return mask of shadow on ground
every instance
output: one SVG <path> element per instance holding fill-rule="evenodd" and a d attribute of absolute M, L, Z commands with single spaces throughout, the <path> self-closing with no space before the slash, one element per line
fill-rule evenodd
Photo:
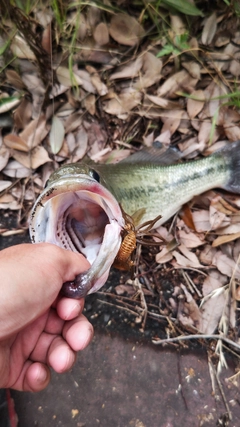
<path fill-rule="evenodd" d="M 223 372 L 221 379 L 222 389 L 217 386 L 214 394 L 209 373 L 206 349 L 198 348 L 193 351 L 154 346 L 151 342 L 151 337 L 160 326 L 152 322 L 148 322 L 145 334 L 139 332 L 138 326 L 134 326 L 124 313 L 98 302 L 98 295 L 88 296 L 86 302 L 86 314 L 95 327 L 95 336 L 93 341 L 85 351 L 79 353 L 76 365 L 70 372 L 62 375 L 52 374 L 52 382 L 46 390 L 37 394 L 12 392 L 19 419 L 19 427 L 45 426 L 85 427 L 183 427 L 208 427 L 219 426 L 240 427 L 240 401 L 238 389 L 228 378 L 235 373 L 235 360 L 229 359 L 229 368 Z M 0 248 L 29 241 L 26 234 L 8 238 L 1 237 Z M 118 282 L 118 276 L 113 272 L 110 278 L 110 283 Z M 2 226 L 6 222 L 11 223 L 10 217 L 2 218 Z M 228 422 L 227 405 L 233 419 Z"/>

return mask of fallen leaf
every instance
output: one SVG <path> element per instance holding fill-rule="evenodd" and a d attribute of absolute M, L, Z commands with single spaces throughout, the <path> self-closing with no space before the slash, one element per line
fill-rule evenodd
<path fill-rule="evenodd" d="M 56 71 L 56 73 L 58 80 L 63 86 L 67 87 L 71 87 L 75 85 L 80 85 L 82 84 L 82 80 L 76 73 L 72 72 L 71 72 L 69 68 L 63 66 L 59 66 Z"/>
<path fill-rule="evenodd" d="M 161 79 L 162 61 L 160 58 L 158 58 L 150 52 L 146 52 L 143 57 L 142 75 L 141 73 L 139 77 L 139 79 L 133 84 L 133 88 L 134 87 L 141 90 L 142 89 L 150 87 Z"/>
<path fill-rule="evenodd" d="M 143 55 L 139 56 L 133 61 L 131 61 L 126 65 L 122 67 L 120 67 L 120 70 L 112 74 L 111 74 L 109 79 L 110 81 L 112 80 L 128 78 L 133 78 L 137 76 L 142 67 L 143 61 Z"/>
<path fill-rule="evenodd" d="M 212 41 L 217 29 L 217 17 L 215 12 L 214 11 L 206 20 L 203 29 L 201 39 L 202 37 L 202 43 L 205 45 L 209 45 Z"/>
<path fill-rule="evenodd" d="M 88 144 L 88 135 L 85 129 L 81 126 L 79 130 L 77 131 L 76 136 L 76 143 L 75 141 L 76 147 L 73 154 L 73 160 L 72 158 L 73 163 L 74 163 L 82 159 L 86 153 L 87 152 Z"/>
<path fill-rule="evenodd" d="M 10 48 L 12 52 L 16 57 L 21 59 L 36 60 L 36 56 L 35 55 L 28 45 L 25 39 L 18 35 L 16 35 L 13 39 Z"/>
<path fill-rule="evenodd" d="M 20 76 L 15 70 L 9 69 L 8 71 L 8 68 L 5 72 L 6 74 L 6 78 L 8 83 L 13 87 L 19 90 L 23 90 L 25 87 L 25 86 Z"/>
<path fill-rule="evenodd" d="M 49 141 L 52 153 L 57 154 L 61 149 L 63 142 L 65 134 L 65 130 L 62 121 L 57 117 L 59 116 L 54 115 L 52 119 L 51 127 L 49 137 Z"/>
<path fill-rule="evenodd" d="M 234 241 L 235 240 L 239 238 L 240 238 L 240 232 L 237 233 L 229 235 L 220 236 L 215 239 L 212 244 L 213 247 L 217 247 L 228 242 Z"/>
<path fill-rule="evenodd" d="M 133 46 L 137 44 L 144 35 L 144 30 L 143 28 L 134 17 L 124 13 L 118 13 L 120 14 L 113 15 L 111 19 L 109 28 L 109 32 L 112 38 L 119 43 L 125 45 L 129 46 Z"/>
<path fill-rule="evenodd" d="M 209 272 L 209 274 L 204 280 L 202 288 L 202 293 L 204 297 L 210 294 L 215 290 L 219 288 L 220 288 L 227 283 L 228 279 L 227 277 L 222 275 L 221 273 L 216 270 L 213 270 Z"/>
<path fill-rule="evenodd" d="M 107 94 L 108 93 L 108 89 L 106 85 L 102 82 L 99 75 L 97 71 L 94 67 L 88 65 L 86 68 L 87 70 L 90 74 L 91 81 L 93 85 L 96 89 L 98 94 L 101 96 L 103 96 Z"/>
<path fill-rule="evenodd" d="M 195 248 L 200 246 L 204 244 L 205 243 L 204 238 L 205 237 L 201 236 L 202 238 L 201 240 L 195 233 L 188 231 L 190 232 L 186 232 L 184 229 L 180 229 L 178 232 L 178 236 L 180 240 L 180 242 L 184 244 L 187 248 Z"/>
<path fill-rule="evenodd" d="M 165 246 L 160 252 L 156 254 L 155 259 L 155 261 L 159 264 L 163 264 L 172 260 L 173 256 L 173 255 Z"/>
<path fill-rule="evenodd" d="M 196 302 L 192 296 L 183 284 L 181 284 L 181 289 L 183 290 L 185 297 L 185 299 L 182 304 L 179 304 L 179 308 L 178 310 L 177 317 L 179 321 L 183 325 L 185 326 L 197 328 L 199 330 L 201 327 L 201 316 L 199 308 Z"/>
<path fill-rule="evenodd" d="M 96 111 L 96 98 L 94 94 L 88 94 L 84 100 L 83 104 L 86 109 L 91 115 L 95 115 Z"/>
<path fill-rule="evenodd" d="M 6 166 L 8 162 L 10 154 L 9 149 L 3 146 L 1 147 L 0 148 L 0 171 L 4 169 Z"/>
<path fill-rule="evenodd" d="M 15 134 L 10 134 L 12 133 L 8 134 L 3 138 L 4 143 L 8 148 L 22 151 L 27 152 L 29 151 L 29 148 L 26 142 L 21 138 Z"/>
<path fill-rule="evenodd" d="M 10 160 L 7 165 L 3 171 L 4 174 L 10 177 L 15 178 L 24 178 L 30 176 L 32 173 L 31 169 L 24 167 L 22 164 L 15 160 Z"/>
<path fill-rule="evenodd" d="M 30 149 L 31 149 L 39 145 L 43 140 L 46 136 L 48 133 L 48 131 L 46 127 L 46 118 L 42 115 L 36 119 L 32 120 L 24 129 L 23 131 L 19 133 L 19 137 L 25 141 Z"/>
<path fill-rule="evenodd" d="M 206 265 L 212 265 L 212 261 L 214 256 L 215 255 L 217 250 L 210 245 L 205 245 L 200 254 L 199 258 L 201 262 L 202 263 Z"/>
<path fill-rule="evenodd" d="M 101 46 L 109 43 L 109 34 L 107 25 L 104 22 L 100 22 L 96 27 L 93 33 L 93 36 L 97 44 L 97 45 Z"/>
<path fill-rule="evenodd" d="M 23 165 L 26 169 L 29 169 L 31 174 L 31 169 L 35 169 L 42 165 L 43 164 L 51 161 L 45 148 L 41 146 L 36 146 L 30 153 L 26 153 L 15 150 L 14 150 L 12 155 L 15 160 L 21 164 L 21 169 Z M 6 174 L 5 169 L 3 172 Z M 27 173 L 24 170 L 23 173 Z M 23 177 L 21 176 L 16 176 L 19 177 Z M 9 175 L 7 176 L 11 176 L 13 175 Z"/>
<path fill-rule="evenodd" d="M 192 92 L 191 95 L 194 98 L 188 98 L 187 101 L 187 111 L 190 118 L 193 118 L 197 116 L 202 109 L 204 105 L 205 101 L 204 100 L 204 91 L 199 89 Z"/>
<path fill-rule="evenodd" d="M 240 270 L 235 261 L 224 254 L 220 251 L 217 251 L 217 252 L 213 258 L 212 264 L 216 266 L 221 273 L 228 276 L 228 277 L 232 277 L 233 273 L 238 280 L 240 277 Z"/>
<path fill-rule="evenodd" d="M 199 331 L 204 334 L 213 334 L 217 328 L 221 317 L 223 314 L 225 307 L 228 302 L 228 291 L 223 288 L 219 288 L 213 292 L 211 297 L 207 298 L 205 302 L 201 306 L 202 319 L 201 326 Z"/>
<path fill-rule="evenodd" d="M 0 181 L 0 192 L 4 191 L 6 189 L 11 186 L 12 182 L 13 181 L 1 180 Z"/>
<path fill-rule="evenodd" d="M 193 86 L 194 87 L 197 82 L 197 79 L 193 79 L 190 75 L 186 70 L 182 70 L 170 76 L 163 84 L 161 85 L 157 91 L 157 95 L 161 97 L 163 96 L 167 96 L 171 98 L 177 97 L 179 95 L 175 94 L 179 91 L 183 92 L 186 85 L 188 87 Z"/>
<path fill-rule="evenodd" d="M 211 226 L 209 220 L 209 211 L 205 210 L 197 210 L 199 211 L 195 211 L 192 213 L 194 225 L 195 225 L 195 230 L 196 228 L 197 232 L 206 232 L 211 230 Z"/>
<path fill-rule="evenodd" d="M 141 100 L 141 94 L 140 92 L 133 89 L 121 93 L 120 95 L 113 98 L 108 101 L 104 101 L 104 105 L 103 107 L 104 111 L 108 113 L 108 114 L 120 116 L 125 113 L 129 112 L 131 110 L 139 104 Z"/>

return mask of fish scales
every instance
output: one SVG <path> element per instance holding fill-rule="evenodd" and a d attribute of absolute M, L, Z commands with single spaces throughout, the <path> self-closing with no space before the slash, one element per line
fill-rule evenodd
<path fill-rule="evenodd" d="M 153 220 L 157 215 L 161 214 L 162 218 L 158 221 L 157 225 L 162 224 L 174 214 L 182 205 L 190 200 L 197 195 L 215 187 L 223 187 L 229 181 L 231 173 L 228 162 L 221 156 L 216 155 L 213 162 L 213 155 L 197 161 L 167 166 L 152 165 L 148 164 L 144 165 L 131 164 L 101 165 L 96 168 L 101 177 L 101 182 L 112 192 L 123 208 L 129 215 L 133 215 L 138 209 L 146 208 L 145 214 L 141 217 L 141 222 Z"/>

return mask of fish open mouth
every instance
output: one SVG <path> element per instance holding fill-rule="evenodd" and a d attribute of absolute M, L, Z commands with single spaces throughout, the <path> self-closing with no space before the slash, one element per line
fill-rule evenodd
<path fill-rule="evenodd" d="M 72 178 L 65 176 L 55 183 L 45 189 L 36 202 L 32 211 L 30 223 L 30 235 L 33 243 L 46 242 L 52 243 L 71 251 L 80 253 L 84 255 L 91 265 L 91 267 L 88 271 L 88 278 L 84 277 L 84 286 L 82 282 L 82 296 L 95 291 L 101 287 L 105 282 L 108 276 L 110 268 L 117 254 L 121 244 L 121 230 L 124 225 L 124 221 L 120 207 L 118 203 L 108 190 L 92 178 L 86 175 Z"/>

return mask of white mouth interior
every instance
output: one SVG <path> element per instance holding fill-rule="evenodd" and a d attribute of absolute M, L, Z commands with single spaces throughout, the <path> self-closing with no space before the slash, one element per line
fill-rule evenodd
<path fill-rule="evenodd" d="M 60 194 L 53 197 L 44 204 L 44 209 L 40 209 L 41 215 L 39 215 L 35 227 L 35 241 L 43 241 L 56 244 L 66 249 L 83 254 L 92 265 L 99 252 L 103 239 L 106 225 L 116 223 L 116 219 L 111 209 L 102 196 L 85 190 L 83 191 L 77 191 Z"/>

